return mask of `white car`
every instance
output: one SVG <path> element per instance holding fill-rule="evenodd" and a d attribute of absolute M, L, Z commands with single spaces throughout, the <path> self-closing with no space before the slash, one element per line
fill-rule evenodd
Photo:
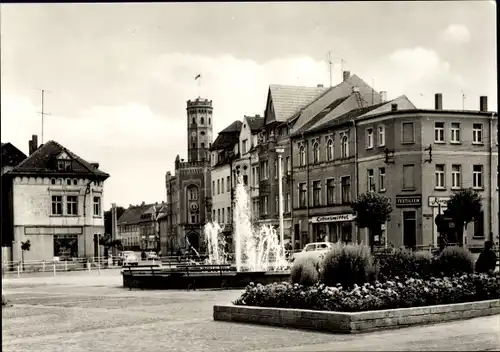
<path fill-rule="evenodd" d="M 312 257 L 317 256 L 318 258 L 323 257 L 327 253 L 333 248 L 334 244 L 330 242 L 314 242 L 316 243 L 311 243 L 307 244 L 301 252 L 295 253 L 294 252 L 293 259 L 294 260 L 295 260 L 302 257 Z"/>
<path fill-rule="evenodd" d="M 127 251 L 122 253 L 123 257 L 123 265 L 137 266 L 139 263 L 139 259 L 134 253 L 130 251 Z"/>

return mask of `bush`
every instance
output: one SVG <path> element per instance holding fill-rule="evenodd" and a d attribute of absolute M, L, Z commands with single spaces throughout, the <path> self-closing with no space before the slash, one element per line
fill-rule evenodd
<path fill-rule="evenodd" d="M 311 256 L 309 257 L 299 257 L 293 264 L 291 271 L 291 279 L 292 283 L 296 283 L 305 286 L 311 286 L 318 283 L 320 275 L 320 267 L 321 263 L 320 259 L 316 257 Z"/>
<path fill-rule="evenodd" d="M 410 276 L 414 271 L 414 266 L 415 258 L 412 252 L 405 249 L 396 249 L 391 252 L 383 254 L 377 261 L 379 265 L 380 269 L 380 274 L 381 278 L 385 279 L 389 279 L 397 276 L 398 277 Z"/>
<path fill-rule="evenodd" d="M 469 251 L 462 247 L 458 247 L 454 246 L 452 247 L 447 247 L 439 254 L 434 263 L 434 269 L 439 275 L 446 276 L 450 276 L 459 275 L 465 273 L 474 273 L 474 259 Z"/>
<path fill-rule="evenodd" d="M 353 287 L 356 284 L 361 285 L 369 281 L 375 280 L 377 275 L 377 268 L 374 264 L 370 249 L 365 245 L 346 245 L 336 244 L 331 251 L 327 253 L 323 262 L 322 280 L 325 285 L 332 286 L 339 284 L 345 288 Z"/>
<path fill-rule="evenodd" d="M 492 276 L 485 274 L 465 274 L 461 276 L 438 278 L 428 280 L 409 278 L 402 280 L 368 283 L 361 286 L 356 285 L 351 289 L 344 289 L 338 286 L 330 287 L 320 284 L 309 287 L 285 282 L 271 284 L 264 286 L 260 284 L 250 284 L 239 299 L 232 303 L 237 305 L 305 309 L 349 312 L 388 309 L 469 302 L 500 298 L 500 274 L 496 273 Z"/>
<path fill-rule="evenodd" d="M 422 278 L 428 278 L 434 275 L 434 257 L 431 251 L 418 251 L 413 253 L 414 259 L 414 268 L 415 272 Z"/>

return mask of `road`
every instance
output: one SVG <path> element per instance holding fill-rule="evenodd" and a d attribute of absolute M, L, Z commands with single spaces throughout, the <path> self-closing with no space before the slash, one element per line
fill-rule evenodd
<path fill-rule="evenodd" d="M 103 270 L 99 276 L 86 273 L 70 273 L 53 276 L 10 278 L 3 279 L 3 293 L 15 305 L 2 309 L 3 351 L 12 352 L 42 351 L 46 352 L 65 351 L 79 352 L 88 351 L 126 352 L 185 351 L 331 351 L 335 350 L 350 351 L 381 350 L 388 351 L 431 351 L 500 350 L 500 321 L 498 316 L 485 317 L 462 321 L 355 335 L 342 335 L 260 326 L 212 321 L 213 305 L 227 303 L 238 297 L 241 292 L 236 290 L 171 291 L 128 290 L 121 287 L 121 277 L 118 270 Z"/>

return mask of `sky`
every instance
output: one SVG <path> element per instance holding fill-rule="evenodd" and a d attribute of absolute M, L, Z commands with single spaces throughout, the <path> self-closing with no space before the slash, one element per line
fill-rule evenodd
<path fill-rule="evenodd" d="M 1 62 L 1 141 L 12 143 L 27 154 L 30 135 L 37 134 L 41 142 L 41 89 L 45 90 L 44 107 L 44 141 L 55 140 L 88 162 L 98 162 L 101 169 L 111 175 L 105 184 L 105 206 L 115 203 L 122 206 L 165 200 L 165 173 L 174 170 L 174 160 L 177 154 L 187 159 L 186 101 L 201 96 L 214 101 L 214 139 L 220 130 L 245 115 L 264 114 L 269 84 L 305 85 L 330 84 L 328 57 L 330 51 L 333 86 L 341 81 L 342 68 L 360 77 L 379 91 L 386 91 L 389 99 L 405 94 L 418 108 L 433 108 L 435 93 L 442 92 L 444 109 L 462 109 L 462 91 L 465 96 L 464 108 L 471 111 L 479 109 L 479 96 L 488 95 L 489 110 L 497 111 L 496 6 L 494 1 L 392 2 L 167 3 L 49 4 L 0 4 Z M 201 83 L 193 78 L 201 73 Z"/>

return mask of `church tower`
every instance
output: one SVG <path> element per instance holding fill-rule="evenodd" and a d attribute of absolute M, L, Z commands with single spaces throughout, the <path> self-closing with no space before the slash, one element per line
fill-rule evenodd
<path fill-rule="evenodd" d="M 210 155 L 209 149 L 212 143 L 212 138 L 213 122 L 212 115 L 213 109 L 212 104 L 212 100 L 204 99 L 199 97 L 193 101 L 189 100 L 187 102 L 187 120 L 188 142 L 188 162 L 201 161 L 209 161 Z"/>

